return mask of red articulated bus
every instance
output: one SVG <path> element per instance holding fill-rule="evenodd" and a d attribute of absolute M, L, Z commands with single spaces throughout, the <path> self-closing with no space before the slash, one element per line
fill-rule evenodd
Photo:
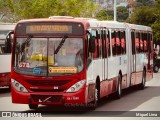
<path fill-rule="evenodd" d="M 125 23 L 122 23 L 114 21 L 99 21 L 94 19 L 80 18 L 76 18 L 64 16 L 55 16 L 45 19 L 36 19 L 22 20 L 17 23 L 14 34 L 12 54 L 11 80 L 12 102 L 22 104 L 28 104 L 30 109 L 36 109 L 40 104 L 47 105 L 68 105 L 81 104 L 95 107 L 100 98 L 114 93 L 116 98 L 121 98 L 122 90 L 138 84 L 140 89 L 144 89 L 146 81 L 151 80 L 153 76 L 153 61 L 152 54 L 153 46 L 152 31 L 150 27 Z"/>

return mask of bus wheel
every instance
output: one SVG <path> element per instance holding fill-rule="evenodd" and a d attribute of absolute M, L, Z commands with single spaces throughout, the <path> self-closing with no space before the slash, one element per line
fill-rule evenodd
<path fill-rule="evenodd" d="M 143 89 L 142 90 L 145 88 L 146 78 L 146 73 L 147 72 L 143 71 L 142 81 L 140 85 L 139 83 L 139 89 Z"/>
<path fill-rule="evenodd" d="M 96 84 L 95 93 L 94 98 L 95 96 L 94 104 L 96 108 L 98 101 L 98 89 Z"/>
<path fill-rule="evenodd" d="M 122 90 L 121 79 L 122 79 L 120 74 L 119 76 L 118 74 L 118 81 L 117 90 L 115 94 L 115 98 L 118 99 L 120 99 L 122 94 Z"/>
<path fill-rule="evenodd" d="M 98 88 L 96 83 L 94 91 L 94 100 L 90 106 L 89 105 L 90 109 L 95 110 L 98 104 L 99 94 Z"/>
<path fill-rule="evenodd" d="M 159 69 L 158 65 L 154 65 L 153 69 L 155 74 L 156 73 L 160 70 Z"/>
<path fill-rule="evenodd" d="M 38 108 L 38 104 L 29 104 L 29 108 L 32 109 L 37 109 Z"/>

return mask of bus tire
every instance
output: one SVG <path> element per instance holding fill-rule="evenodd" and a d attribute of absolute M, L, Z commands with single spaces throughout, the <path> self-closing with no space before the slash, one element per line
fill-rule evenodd
<path fill-rule="evenodd" d="M 95 110 L 97 106 L 98 102 L 98 90 L 97 85 L 95 85 L 94 94 L 94 99 L 93 103 L 91 107 L 92 110 Z"/>
<path fill-rule="evenodd" d="M 155 74 L 156 73 L 159 71 L 159 66 L 158 65 L 154 65 L 153 69 Z"/>
<path fill-rule="evenodd" d="M 99 96 L 99 91 L 97 83 L 96 83 L 94 91 L 94 101 L 90 103 L 92 104 L 89 105 L 89 107 L 91 110 L 95 110 L 98 104 Z"/>
<path fill-rule="evenodd" d="M 121 83 L 122 79 L 120 73 L 118 76 L 118 82 L 117 89 L 115 93 L 115 97 L 116 99 L 120 99 L 122 94 L 122 81 Z"/>
<path fill-rule="evenodd" d="M 37 109 L 38 108 L 38 104 L 29 104 L 29 108 L 32 109 Z"/>
<path fill-rule="evenodd" d="M 143 90 L 145 88 L 146 78 L 146 74 L 145 69 L 143 72 L 142 81 L 139 85 L 139 89 Z"/>

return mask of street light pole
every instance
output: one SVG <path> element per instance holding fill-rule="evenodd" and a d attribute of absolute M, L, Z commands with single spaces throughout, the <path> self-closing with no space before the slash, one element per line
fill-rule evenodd
<path fill-rule="evenodd" d="M 118 20 L 117 19 L 117 9 L 116 4 L 117 6 L 117 0 L 114 0 L 114 21 Z"/>

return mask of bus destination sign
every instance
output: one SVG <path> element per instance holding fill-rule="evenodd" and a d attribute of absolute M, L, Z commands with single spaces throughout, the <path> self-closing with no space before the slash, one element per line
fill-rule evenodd
<path fill-rule="evenodd" d="M 72 26 L 68 25 L 30 25 L 26 26 L 26 33 L 72 33 Z"/>
<path fill-rule="evenodd" d="M 62 34 L 79 35 L 83 35 L 85 33 L 83 25 L 81 23 L 65 22 L 27 22 L 23 23 L 19 23 L 16 28 L 16 35 L 29 35 L 27 34 L 40 36 L 47 35 L 53 35 Z"/>

